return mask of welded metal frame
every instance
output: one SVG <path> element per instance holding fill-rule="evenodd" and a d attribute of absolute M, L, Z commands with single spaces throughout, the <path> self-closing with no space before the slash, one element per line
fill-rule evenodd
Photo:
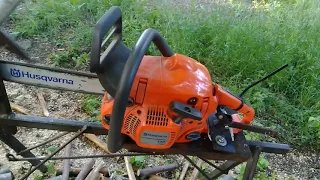
<path fill-rule="evenodd" d="M 261 152 L 283 154 L 289 152 L 291 148 L 285 144 L 272 143 L 256 141 L 247 141 L 244 139 L 238 142 L 244 146 L 243 149 L 248 149 L 248 152 L 242 152 L 242 154 L 217 152 L 212 150 L 208 138 L 204 137 L 198 141 L 187 143 L 174 145 L 172 148 L 163 150 L 157 150 L 143 149 L 139 147 L 130 139 L 126 140 L 123 145 L 123 147 L 133 152 L 150 152 L 150 151 L 166 155 L 173 154 L 180 154 L 186 156 L 197 156 L 204 159 L 219 160 L 228 160 L 212 172 L 206 175 L 209 179 L 214 179 L 226 173 L 238 165 L 244 162 L 248 162 L 245 169 L 244 178 L 249 180 L 253 179 L 254 174 L 258 159 Z M 89 127 L 83 132 L 99 135 L 108 135 L 108 130 L 104 129 L 100 123 L 86 121 L 76 120 L 60 119 L 44 117 L 16 114 L 12 112 L 2 77 L 0 77 L 0 124 L 1 128 L 0 133 L 0 140 L 5 143 L 17 153 L 23 150 L 27 149 L 20 141 L 13 136 L 15 134 L 17 126 L 32 128 L 47 129 L 53 130 L 75 132 L 85 126 Z M 29 151 L 26 151 L 20 155 L 26 157 L 37 157 Z M 34 166 L 40 164 L 41 160 L 34 160 L 30 159 L 29 162 Z M 43 172 L 46 172 L 46 167 L 42 165 L 38 168 Z M 242 133 L 238 138 L 245 138 Z M 207 179 L 204 175 L 203 179 Z"/>

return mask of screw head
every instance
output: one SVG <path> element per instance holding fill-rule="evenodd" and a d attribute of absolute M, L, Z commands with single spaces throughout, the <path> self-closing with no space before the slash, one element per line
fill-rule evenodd
<path fill-rule="evenodd" d="M 227 145 L 227 141 L 223 136 L 219 135 L 218 134 L 215 138 L 216 143 L 221 146 L 226 146 Z"/>
<path fill-rule="evenodd" d="M 129 98 L 127 102 L 127 106 L 129 107 L 133 105 L 134 104 L 134 100 L 131 98 Z"/>
<path fill-rule="evenodd" d="M 218 119 L 222 120 L 220 119 L 223 119 L 223 115 L 220 115 L 219 114 Z"/>

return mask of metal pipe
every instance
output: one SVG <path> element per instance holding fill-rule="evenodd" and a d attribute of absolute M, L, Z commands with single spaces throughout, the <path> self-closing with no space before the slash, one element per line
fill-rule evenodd
<path fill-rule="evenodd" d="M 77 120 L 59 119 L 46 117 L 32 116 L 25 115 L 19 114 L 14 114 L 12 113 L 9 118 L 0 116 L 0 126 L 4 125 L 9 126 L 16 126 L 34 128 L 42 129 L 46 129 L 62 131 L 76 132 L 84 126 L 90 127 L 83 133 L 90 133 L 98 135 L 106 135 L 108 134 L 108 130 L 102 127 L 101 123 L 98 123 L 81 120 Z"/>
<path fill-rule="evenodd" d="M 23 150 L 27 148 L 17 139 L 12 135 L 10 134 L 5 134 L 1 129 L 0 132 L 0 140 L 3 142 L 16 152 L 21 152 L 19 151 Z M 33 152 L 27 151 L 23 153 L 20 155 L 26 158 L 32 158 L 36 156 L 32 153 Z M 35 166 L 41 162 L 40 160 L 35 160 L 29 159 L 31 160 L 27 160 L 34 166 Z M 46 166 L 42 165 L 37 168 L 43 173 L 47 172 L 47 170 Z"/>
<path fill-rule="evenodd" d="M 0 24 L 2 24 L 5 20 L 16 8 L 22 1 L 23 0 L 1 0 L 0 3 Z"/>
<path fill-rule="evenodd" d="M 55 160 L 72 159 L 79 159 L 96 158 L 103 158 L 114 157 L 131 156 L 137 156 L 154 155 L 163 155 L 163 153 L 125 153 L 123 154 L 107 154 L 95 155 L 91 155 L 73 156 L 67 156 L 53 157 L 49 160 Z M 44 160 L 47 158 L 45 157 L 24 158 L 17 158 L 13 155 L 11 154 L 7 154 L 6 156 L 9 161 L 21 161 L 38 160 Z"/>
<path fill-rule="evenodd" d="M 93 173 L 89 176 L 87 176 L 85 180 L 95 180 L 99 179 L 99 175 L 100 175 L 99 171 L 103 168 L 104 164 L 102 161 L 101 163 L 99 163 L 97 167 L 91 171 Z"/>
<path fill-rule="evenodd" d="M 69 179 L 70 167 L 70 159 L 65 159 L 63 162 L 63 169 L 62 180 L 67 180 Z M 70 142 L 66 147 L 65 154 L 66 156 L 70 156 L 71 154 L 71 149 L 72 145 Z"/>
<path fill-rule="evenodd" d="M 227 174 L 227 172 L 223 172 L 225 171 L 219 167 L 208 160 L 198 156 L 198 158 L 202 159 L 204 161 L 211 166 L 220 171 L 223 173 Z"/>
<path fill-rule="evenodd" d="M 0 174 L 0 179 L 3 180 L 13 180 L 14 179 L 11 172 L 7 172 L 9 173 Z"/>
<path fill-rule="evenodd" d="M 69 178 L 70 177 L 77 177 L 79 173 L 81 173 L 82 170 L 85 169 L 86 164 L 81 168 L 70 168 Z M 106 177 L 109 176 L 108 168 L 102 168 L 99 172 L 104 176 Z M 87 168 L 88 170 L 87 174 L 85 175 L 87 175 L 89 171 L 93 170 L 93 166 L 95 161 L 91 162 L 91 161 L 92 160 L 95 160 L 93 159 L 90 160 L 90 161 L 88 161 L 88 167 L 90 164 L 91 166 L 90 162 L 91 164 L 92 162 L 92 165 L 92 166 Z M 58 168 L 56 174 L 57 176 L 62 174 L 63 173 L 63 169 L 62 168 Z"/>
<path fill-rule="evenodd" d="M 36 148 L 46 144 L 55 140 L 71 132 L 65 132 L 61 134 L 56 136 L 41 143 L 37 145 L 24 150 L 16 154 L 19 155 L 20 155 L 20 154 L 25 152 Z"/>
<path fill-rule="evenodd" d="M 87 126 L 84 126 L 78 133 L 69 140 L 66 142 L 60 147 L 58 149 L 48 156 L 42 161 L 32 169 L 25 175 L 20 179 L 22 180 L 27 179 L 29 176 L 31 174 L 40 166 L 42 165 L 49 160 L 56 154 L 60 151 L 71 142 L 82 134 L 87 128 Z"/>
<path fill-rule="evenodd" d="M 253 148 L 252 153 L 252 155 L 253 153 L 252 158 L 250 158 L 247 162 L 244 174 L 243 175 L 243 179 L 248 180 L 252 180 L 254 176 L 258 161 L 259 157 L 261 153 L 261 148 L 259 147 L 255 147 L 256 148 Z"/>
<path fill-rule="evenodd" d="M 140 169 L 137 171 L 137 175 L 140 179 L 144 179 L 149 176 L 153 174 L 157 174 L 158 173 L 167 171 L 171 171 L 179 167 L 179 164 L 178 163 L 174 163 L 172 164 L 171 164 L 159 166 L 152 167 L 144 169 Z"/>
<path fill-rule="evenodd" d="M 93 165 L 94 167 L 95 161 L 96 160 L 92 159 L 84 165 L 81 169 L 81 170 L 75 179 L 76 180 L 84 180 L 89 173 L 92 169 Z"/>

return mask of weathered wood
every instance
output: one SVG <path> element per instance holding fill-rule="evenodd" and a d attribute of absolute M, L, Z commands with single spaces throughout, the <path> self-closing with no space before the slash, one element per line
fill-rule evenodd
<path fill-rule="evenodd" d="M 105 152 L 109 154 L 110 154 L 109 150 L 108 149 L 107 144 L 105 143 L 95 135 L 94 134 L 84 133 L 83 136 L 84 136 L 91 141 L 96 145 L 99 147 Z"/>
<path fill-rule="evenodd" d="M 46 103 L 43 96 L 41 91 L 38 91 L 37 94 L 41 108 L 42 108 L 44 116 L 48 117 L 49 116 L 49 112 L 46 106 Z"/>
<path fill-rule="evenodd" d="M 130 157 L 125 156 L 124 158 L 125 162 L 128 175 L 129 179 L 132 180 L 136 180 L 134 172 L 132 166 L 130 162 Z"/>
<path fill-rule="evenodd" d="M 180 175 L 179 180 L 184 180 L 184 178 L 186 174 L 190 164 L 189 162 L 186 162 L 182 170 Z"/>
<path fill-rule="evenodd" d="M 92 173 L 90 177 L 88 179 L 88 177 L 85 179 L 92 180 L 99 180 L 100 176 L 100 175 L 99 171 L 103 168 L 104 164 L 102 161 L 101 163 L 99 163 L 97 167 L 93 170 L 92 169 Z"/>
<path fill-rule="evenodd" d="M 21 114 L 30 115 L 32 114 L 28 112 L 28 110 L 23 107 L 13 103 L 10 103 L 11 109 L 16 112 Z"/>

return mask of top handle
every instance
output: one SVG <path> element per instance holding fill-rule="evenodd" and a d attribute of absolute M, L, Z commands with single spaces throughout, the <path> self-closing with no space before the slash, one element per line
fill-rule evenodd
<path fill-rule="evenodd" d="M 108 135 L 108 148 L 111 153 L 114 153 L 120 150 L 122 146 L 121 137 L 121 131 L 123 123 L 125 111 L 126 109 L 132 85 L 141 62 L 144 55 L 147 50 L 152 42 L 154 43 L 164 57 L 170 57 L 174 55 L 173 51 L 171 49 L 164 38 L 160 34 L 160 33 L 153 29 L 146 29 L 142 34 L 137 42 L 135 47 L 131 53 L 124 67 L 124 69 L 118 85 L 114 100 L 113 108 L 109 125 L 110 127 Z"/>
<path fill-rule="evenodd" d="M 105 62 L 103 61 L 107 58 L 100 57 L 100 55 L 101 49 L 112 35 L 114 35 L 114 39 L 113 41 L 108 47 L 104 53 L 104 54 L 108 54 L 121 40 L 122 42 L 122 13 L 120 7 L 116 6 L 113 6 L 102 16 L 96 24 L 95 27 L 93 38 L 91 53 L 90 70 L 92 72 L 97 72 L 104 66 L 102 66 Z M 102 42 L 103 39 L 106 34 L 113 26 L 114 28 L 105 40 Z"/>

